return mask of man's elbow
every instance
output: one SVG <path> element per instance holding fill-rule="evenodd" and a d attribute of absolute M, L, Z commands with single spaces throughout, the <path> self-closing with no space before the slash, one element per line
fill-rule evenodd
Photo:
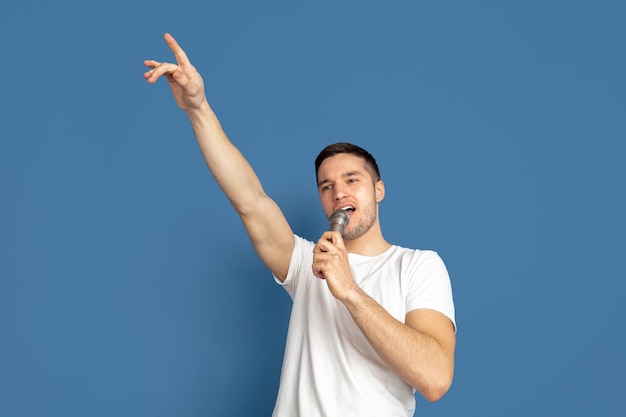
<path fill-rule="evenodd" d="M 452 382 L 452 374 L 448 375 L 442 375 L 441 377 L 434 379 L 426 386 L 421 389 L 420 392 L 427 401 L 431 402 L 435 402 L 441 399 L 448 391 L 451 386 Z"/>
<path fill-rule="evenodd" d="M 448 389 L 436 388 L 438 389 L 430 389 L 423 393 L 424 398 L 430 402 L 435 402 L 439 400 L 447 393 Z"/>

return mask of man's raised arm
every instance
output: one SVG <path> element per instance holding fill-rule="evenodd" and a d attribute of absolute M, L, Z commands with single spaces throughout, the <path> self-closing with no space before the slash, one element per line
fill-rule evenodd
<path fill-rule="evenodd" d="M 206 163 L 215 179 L 241 218 L 255 250 L 265 265 L 280 279 L 286 278 L 294 243 L 293 233 L 279 207 L 266 195 L 258 178 L 251 166 L 235 146 L 231 143 L 206 99 L 203 80 L 191 63 L 183 50 L 171 35 L 165 34 L 165 40 L 175 56 L 176 63 L 147 60 L 143 63 L 151 69 L 143 74 L 149 83 L 155 83 L 162 75 L 167 79 L 175 99 L 180 108 L 188 114 L 198 143 Z"/>

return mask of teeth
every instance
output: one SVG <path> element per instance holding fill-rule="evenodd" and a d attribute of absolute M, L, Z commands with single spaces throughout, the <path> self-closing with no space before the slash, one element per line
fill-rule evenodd
<path fill-rule="evenodd" d="M 354 210 L 354 207 L 352 206 L 347 206 L 345 207 L 344 207 L 341 209 L 345 211 L 350 210 Z"/>

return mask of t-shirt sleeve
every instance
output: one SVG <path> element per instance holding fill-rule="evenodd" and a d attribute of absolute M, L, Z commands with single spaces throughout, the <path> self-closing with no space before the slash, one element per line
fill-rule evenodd
<path fill-rule="evenodd" d="M 417 309 L 431 309 L 440 312 L 449 318 L 454 325 L 456 331 L 455 311 L 450 280 L 446 266 L 438 254 L 433 251 L 415 251 L 413 258 L 410 263 L 409 274 L 407 298 L 407 312 Z"/>
<path fill-rule="evenodd" d="M 304 260 L 305 260 L 307 254 L 306 251 L 312 254 L 312 243 L 301 237 L 294 234 L 294 247 L 287 275 L 284 281 L 282 283 L 274 274 L 273 276 L 275 281 L 285 289 L 293 300 L 298 283 L 298 277 L 302 275 L 300 272 L 302 268 L 306 267 Z M 309 266 L 310 268 L 310 261 Z"/>

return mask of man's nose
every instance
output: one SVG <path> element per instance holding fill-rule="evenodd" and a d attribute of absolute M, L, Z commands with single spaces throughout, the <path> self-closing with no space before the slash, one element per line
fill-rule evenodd
<path fill-rule="evenodd" d="M 346 195 L 344 187 L 341 185 L 335 184 L 334 188 L 334 196 L 335 200 L 339 200 L 345 197 Z"/>

